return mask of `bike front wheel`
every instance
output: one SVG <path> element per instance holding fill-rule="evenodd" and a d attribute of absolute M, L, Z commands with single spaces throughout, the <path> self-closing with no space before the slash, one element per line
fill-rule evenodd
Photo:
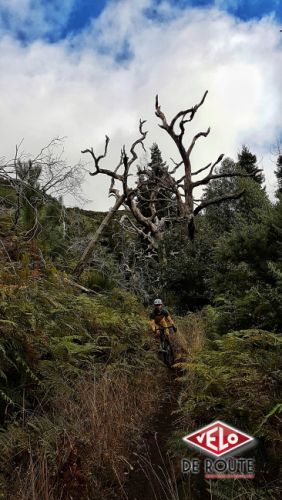
<path fill-rule="evenodd" d="M 164 356 L 164 360 L 167 366 L 171 367 L 174 363 L 174 356 L 172 348 L 170 344 L 171 343 L 167 343 L 165 350 Z"/>

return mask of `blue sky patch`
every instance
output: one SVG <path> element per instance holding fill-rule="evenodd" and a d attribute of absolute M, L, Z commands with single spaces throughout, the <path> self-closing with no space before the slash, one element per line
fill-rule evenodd
<path fill-rule="evenodd" d="M 129 42 L 126 40 L 125 40 L 122 45 L 121 49 L 119 50 L 115 56 L 115 61 L 118 63 L 126 63 L 133 59 L 134 55 L 131 49 Z"/>
<path fill-rule="evenodd" d="M 274 14 L 278 20 L 282 21 L 282 0 L 168 0 L 173 5 L 181 9 L 185 9 L 190 7 L 199 8 L 207 8 L 216 6 L 222 10 L 226 11 L 245 21 L 252 19 L 259 19 L 265 15 Z M 156 0 L 156 4 L 160 4 L 161 0 Z"/>
<path fill-rule="evenodd" d="M 36 0 L 27 4 L 26 12 L 18 12 L 14 4 L 5 4 L 0 11 L 0 32 L 9 32 L 24 44 L 37 38 L 43 38 L 50 42 L 55 42 L 68 36 L 82 31 L 96 18 L 100 15 L 108 4 L 110 0 L 70 0 L 66 1 L 60 0 Z M 167 0 L 173 7 L 177 7 L 178 12 L 192 7 L 202 9 L 215 6 L 245 21 L 252 19 L 259 19 L 264 16 L 272 14 L 282 25 L 282 0 Z M 170 20 L 164 10 L 160 11 L 159 6 L 162 0 L 155 0 L 152 4 L 153 6 L 145 11 L 145 15 L 153 21 L 158 22 L 166 22 Z M 125 58 L 130 58 L 130 54 L 123 50 Z M 112 0 L 112 4 L 117 4 L 120 0 Z"/>
<path fill-rule="evenodd" d="M 76 0 L 74 7 L 70 16 L 68 22 L 63 31 L 62 35 L 66 36 L 69 33 L 76 33 L 81 31 L 90 24 L 93 19 L 98 17 L 104 9 L 107 3 L 107 0 L 97 0 L 99 1 L 91 0 Z"/>
<path fill-rule="evenodd" d="M 282 20 L 282 0 L 248 0 L 246 1 L 242 0 L 238 0 L 234 2 L 227 2 L 225 3 L 230 4 L 227 8 L 228 11 L 243 20 L 258 19 L 266 15 L 273 14 L 278 20 Z"/>

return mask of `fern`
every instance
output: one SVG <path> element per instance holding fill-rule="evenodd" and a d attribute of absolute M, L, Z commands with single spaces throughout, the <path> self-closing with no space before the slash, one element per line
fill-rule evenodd
<path fill-rule="evenodd" d="M 24 370 L 25 373 L 30 376 L 30 378 L 38 384 L 39 384 L 40 386 L 41 382 L 35 374 L 29 367 L 25 360 L 17 353 L 15 354 L 15 358 L 19 366 L 21 366 Z"/>
<path fill-rule="evenodd" d="M 16 404 L 4 391 L 0 389 L 0 397 L 4 402 L 13 406 L 17 405 Z"/>
<path fill-rule="evenodd" d="M 8 378 L 7 380 L 7 376 L 2 369 L 1 371 L 0 369 L 0 378 L 4 379 L 7 383 Z"/>
<path fill-rule="evenodd" d="M 253 433 L 258 434 L 264 425 L 268 420 L 269 418 L 276 414 L 280 414 L 282 411 L 282 405 L 281 403 L 277 403 L 263 419 L 258 427 L 255 431 L 255 432 Z"/>

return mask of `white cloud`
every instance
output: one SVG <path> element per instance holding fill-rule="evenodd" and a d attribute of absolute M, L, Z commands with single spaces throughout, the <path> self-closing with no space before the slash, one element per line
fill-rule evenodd
<path fill-rule="evenodd" d="M 246 143 L 259 158 L 263 156 L 268 186 L 274 190 L 274 166 L 270 158 L 270 144 L 275 142 L 281 130 L 281 74 L 282 52 L 280 31 L 272 18 L 265 18 L 258 22 L 243 23 L 216 9 L 197 9 L 182 11 L 175 9 L 167 2 L 160 6 L 162 16 L 171 20 L 158 23 L 144 15 L 144 9 L 154 5 L 152 0 L 112 2 L 98 20 L 93 21 L 91 27 L 77 37 L 54 44 L 37 41 L 25 47 L 7 35 L 0 40 L 0 89 L 2 98 L 0 102 L 2 155 L 11 156 L 16 142 L 25 136 L 25 150 L 37 151 L 54 136 L 67 136 L 65 147 L 70 162 L 78 162 L 82 148 L 93 146 L 97 152 L 103 150 L 105 133 L 111 137 L 109 156 L 103 164 L 113 168 L 118 160 L 121 146 L 125 143 L 128 148 L 137 135 L 139 117 L 148 119 L 148 148 L 155 140 L 159 145 L 165 158 L 177 157 L 176 148 L 164 131 L 158 127 L 158 121 L 154 114 L 154 97 L 158 92 L 162 108 L 169 118 L 184 107 L 193 105 L 200 100 L 205 90 L 209 90 L 208 98 L 187 130 L 188 141 L 193 133 L 211 126 L 209 138 L 200 140 L 193 153 L 194 169 L 198 169 L 224 152 L 226 156 L 235 157 L 242 143 Z M 98 177 L 89 178 L 84 186 L 86 197 L 94 201 L 88 208 L 105 209 L 113 203 L 107 197 L 108 180 Z M 121 52 L 125 40 L 133 53 L 131 59 L 118 64 L 115 57 Z"/>
<path fill-rule="evenodd" d="M 62 27 L 66 25 L 70 14 L 72 10 L 76 0 L 54 0 L 50 1 L 40 0 L 0 0 L 0 31 L 8 31 L 17 34 L 21 33 L 28 39 L 34 39 L 39 36 L 48 35 L 46 34 L 58 35 Z"/>

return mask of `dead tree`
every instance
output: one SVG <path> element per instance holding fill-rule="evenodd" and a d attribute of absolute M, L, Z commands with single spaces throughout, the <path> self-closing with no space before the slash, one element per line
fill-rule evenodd
<path fill-rule="evenodd" d="M 96 231 L 94 235 L 89 242 L 78 263 L 73 271 L 73 275 L 77 278 L 81 275 L 86 265 L 90 259 L 94 249 L 102 234 L 105 228 L 108 226 L 116 212 L 124 202 L 124 197 L 120 196 L 116 201 L 115 205 L 111 208 Z"/>
<path fill-rule="evenodd" d="M 14 231 L 17 227 L 21 212 L 25 209 L 29 212 L 29 222 L 31 227 L 26 232 L 25 237 L 31 239 L 38 235 L 42 228 L 39 219 L 39 212 L 41 207 L 53 198 L 60 198 L 66 194 L 71 194 L 81 202 L 80 188 L 83 178 L 83 170 L 80 164 L 69 166 L 63 158 L 64 151 L 61 138 L 56 138 L 51 140 L 49 144 L 41 149 L 39 153 L 31 158 L 21 151 L 21 144 L 16 147 L 15 155 L 13 159 L 6 162 L 4 158 L 0 163 L 0 186 L 4 187 L 4 192 L 9 190 L 15 193 L 16 203 L 10 203 L 10 207 L 13 212 L 13 223 L 10 230 Z M 0 196 L 0 205 L 7 206 L 7 198 Z"/>
<path fill-rule="evenodd" d="M 164 260 L 161 242 L 169 218 L 156 208 L 156 201 L 160 199 L 157 194 L 165 191 L 173 195 L 173 201 L 177 204 L 178 212 L 177 220 L 187 222 L 190 238 L 193 239 L 195 230 L 194 218 L 200 211 L 213 204 L 218 204 L 226 200 L 238 198 L 243 195 L 244 190 L 230 193 L 207 201 L 203 201 L 195 207 L 195 201 L 193 191 L 196 187 L 207 185 L 211 180 L 226 177 L 250 177 L 250 174 L 237 172 L 214 174 L 215 167 L 222 161 L 224 154 L 220 155 L 214 163 L 210 163 L 196 172 L 192 172 L 191 159 L 191 154 L 198 139 L 202 137 L 207 137 L 210 132 L 210 127 L 207 131 L 197 133 L 188 147 L 183 144 L 186 123 L 191 122 L 199 108 L 204 102 L 208 92 L 206 91 L 200 103 L 183 111 L 178 112 L 169 124 L 161 109 L 157 95 L 155 104 L 157 117 L 161 119 L 160 127 L 166 130 L 177 146 L 181 159 L 180 163 L 174 163 L 173 169 L 163 171 L 162 176 L 157 178 L 148 168 L 138 169 L 142 177 L 135 187 L 129 186 L 129 177 L 134 174 L 129 170 L 137 159 L 136 147 L 140 144 L 145 151 L 144 143 L 147 133 L 143 129 L 144 121 L 140 120 L 139 128 L 140 136 L 132 145 L 130 149 L 130 156 L 127 156 L 124 146 L 121 152 L 120 160 L 116 168 L 112 170 L 101 168 L 100 163 L 107 155 L 109 139 L 106 135 L 104 154 L 97 157 L 92 148 L 83 150 L 82 153 L 88 153 L 93 157 L 95 170 L 90 175 L 95 176 L 100 174 L 108 176 L 111 180 L 109 194 L 116 198 L 116 203 L 102 223 L 88 245 L 73 273 L 78 278 L 89 260 L 102 231 L 108 224 L 119 207 L 123 206 L 127 212 L 121 219 L 121 223 L 125 224 L 146 240 L 153 251 L 158 252 L 160 260 Z M 148 187 L 147 208 L 146 216 L 142 211 L 138 203 L 140 199 L 141 188 Z M 196 176 L 209 168 L 208 174 L 200 180 L 192 181 L 192 176 Z M 178 178 L 181 166 L 185 167 L 182 175 Z M 120 182 L 121 187 L 116 189 L 116 182 Z M 179 132 L 174 131 L 179 122 Z M 170 195 L 166 200 L 172 200 Z"/>
<path fill-rule="evenodd" d="M 189 235 L 193 240 L 195 231 L 194 218 L 200 211 L 213 204 L 219 204 L 224 201 L 232 199 L 238 199 L 244 194 L 244 190 L 228 193 L 227 194 L 207 201 L 203 201 L 195 207 L 194 189 L 205 185 L 214 179 L 226 177 L 251 177 L 250 174 L 238 172 L 222 173 L 214 173 L 215 168 L 222 160 L 225 155 L 221 154 L 214 163 L 210 163 L 196 172 L 192 172 L 191 158 L 191 154 L 197 141 L 202 137 L 207 137 L 210 132 L 210 127 L 205 131 L 196 133 L 188 147 L 184 145 L 183 141 L 185 132 L 185 125 L 192 121 L 197 111 L 203 104 L 209 91 L 206 91 L 199 103 L 192 107 L 179 112 L 174 117 L 169 123 L 159 104 L 158 96 L 156 96 L 155 107 L 155 114 L 162 122 L 159 126 L 165 130 L 173 140 L 177 147 L 181 159 L 179 163 L 174 163 L 174 168 L 167 174 L 167 178 L 165 184 L 174 191 L 178 206 L 179 218 L 187 222 Z M 193 180 L 191 176 L 196 176 L 204 171 L 209 169 L 208 174 L 200 180 Z M 177 180 L 174 175 L 179 172 L 179 167 L 184 167 L 183 175 Z M 180 131 L 176 132 L 175 128 L 178 123 Z"/>
<path fill-rule="evenodd" d="M 96 156 L 92 148 L 83 150 L 82 153 L 88 153 L 93 157 L 95 170 L 89 174 L 93 176 L 100 174 L 108 176 L 111 180 L 109 191 L 109 195 L 115 197 L 116 203 L 104 219 L 89 243 L 73 272 L 74 276 L 79 277 L 87 264 L 103 230 L 107 227 L 116 212 L 122 205 L 127 212 L 122 218 L 122 224 L 126 221 L 134 231 L 148 241 L 149 246 L 158 250 L 164 226 L 166 221 L 165 217 L 158 217 L 158 213 L 155 206 L 155 191 L 157 191 L 157 187 L 151 191 L 149 203 L 150 212 L 150 216 L 145 216 L 138 206 L 138 194 L 141 186 L 140 182 L 137 187 L 129 186 L 129 178 L 132 174 L 130 170 L 138 157 L 136 151 L 137 146 L 140 144 L 145 152 L 144 141 L 148 132 L 143 130 L 145 121 L 140 120 L 139 125 L 140 136 L 132 145 L 130 149 L 130 156 L 126 155 L 125 147 L 122 149 L 119 163 L 114 170 L 105 169 L 100 167 L 100 161 L 106 157 L 110 138 L 106 136 L 104 152 L 101 156 Z M 116 182 L 120 182 L 121 188 L 116 188 Z M 146 179 L 143 183 L 148 183 Z"/>

